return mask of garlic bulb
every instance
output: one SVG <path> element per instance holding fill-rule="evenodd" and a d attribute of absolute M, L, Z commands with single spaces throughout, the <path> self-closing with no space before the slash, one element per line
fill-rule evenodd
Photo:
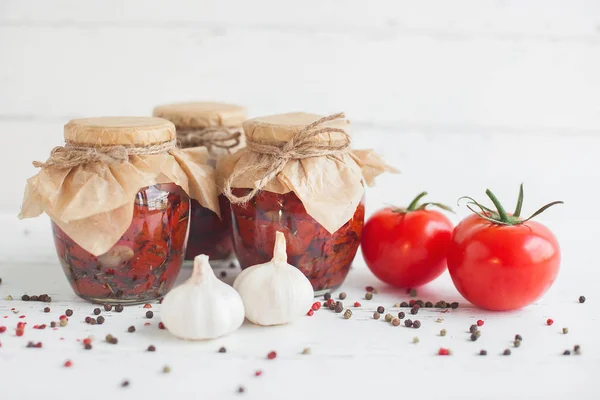
<path fill-rule="evenodd" d="M 244 307 L 241 297 L 232 287 L 219 280 L 215 275 L 208 261 L 208 255 L 199 255 L 195 257 L 192 275 L 187 281 L 170 291 L 163 300 L 161 314 L 163 323 L 172 334 L 185 339 L 196 340 L 216 338 L 234 331 L 240 327 L 244 320 Z"/>
<path fill-rule="evenodd" d="M 246 318 L 257 325 L 276 325 L 288 323 L 300 316 L 305 315 L 310 308 L 314 299 L 314 293 L 311 283 L 299 269 L 287 263 L 286 244 L 285 237 L 282 232 L 277 231 L 273 259 L 267 263 L 252 266 L 242 271 L 235 281 L 233 286 L 240 294 L 244 302 Z"/>

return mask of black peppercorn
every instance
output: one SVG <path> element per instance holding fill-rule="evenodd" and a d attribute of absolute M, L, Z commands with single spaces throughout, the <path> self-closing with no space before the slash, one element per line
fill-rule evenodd
<path fill-rule="evenodd" d="M 425 304 L 426 309 L 427 308 L 429 308 L 433 307 L 433 303 L 431 301 L 427 301 Z"/>
<path fill-rule="evenodd" d="M 339 302 L 335 304 L 334 308 L 334 312 L 339 313 L 341 313 L 342 312 L 344 308 L 342 304 Z"/>
<path fill-rule="evenodd" d="M 469 330 L 471 334 L 472 333 L 476 333 L 474 332 L 478 331 L 478 326 L 476 324 L 472 324 L 474 325 L 471 325 Z"/>
<path fill-rule="evenodd" d="M 453 309 L 457 309 L 459 307 L 459 303 L 457 302 L 452 302 L 450 305 L 451 308 Z"/>
<path fill-rule="evenodd" d="M 487 351 L 485 350 L 481 350 L 479 354 L 482 356 L 483 356 L 487 355 Z"/>
<path fill-rule="evenodd" d="M 416 303 L 419 307 L 423 307 L 424 306 L 424 302 L 421 300 L 417 300 Z"/>
<path fill-rule="evenodd" d="M 511 353 L 510 349 L 505 349 L 503 353 L 503 355 L 507 356 L 510 355 L 511 355 Z"/>
<path fill-rule="evenodd" d="M 421 327 L 421 322 L 419 320 L 415 320 L 413 323 L 413 328 L 418 329 Z"/>
<path fill-rule="evenodd" d="M 406 302 L 401 302 L 400 307 L 404 308 L 409 307 L 408 303 Z"/>
<path fill-rule="evenodd" d="M 376 320 L 380 318 L 380 313 L 376 312 L 374 312 L 373 317 L 373 319 L 377 319 Z"/>
<path fill-rule="evenodd" d="M 128 387 L 130 383 L 128 380 L 124 380 L 121 384 L 122 387 Z"/>
<path fill-rule="evenodd" d="M 575 353 L 579 353 L 581 348 L 580 345 L 575 345 L 574 347 L 574 351 Z"/>
<path fill-rule="evenodd" d="M 329 293 L 325 293 L 324 295 L 324 299 L 327 300 L 331 299 L 331 293 L 327 292 Z"/>
<path fill-rule="evenodd" d="M 52 328 L 55 328 L 57 325 L 58 324 L 54 321 L 53 320 L 50 324 L 51 329 Z"/>
<path fill-rule="evenodd" d="M 30 296 L 26 295 L 28 294 L 23 294 L 25 295 L 22 295 L 21 299 L 23 300 L 21 301 L 30 301 Z"/>
<path fill-rule="evenodd" d="M 104 310 L 107 311 L 111 311 L 112 309 L 112 305 L 108 304 L 105 304 L 104 306 Z"/>
<path fill-rule="evenodd" d="M 404 319 L 405 317 L 405 313 L 403 312 L 399 312 L 398 314 L 398 318 L 400 319 Z"/>
<path fill-rule="evenodd" d="M 84 349 L 86 350 L 90 350 L 92 349 L 92 345 L 89 343 L 85 343 L 84 345 Z"/>
<path fill-rule="evenodd" d="M 89 324 L 91 320 L 91 317 L 88 316 L 85 318 L 85 322 Z"/>
<path fill-rule="evenodd" d="M 378 306 L 377 308 L 377 312 L 381 314 L 385 312 L 385 308 L 382 306 Z"/>
<path fill-rule="evenodd" d="M 436 307 L 439 308 L 447 308 L 447 304 L 446 302 L 442 300 L 437 303 L 436 302 Z"/>
<path fill-rule="evenodd" d="M 34 296 L 30 296 L 30 301 L 38 301 L 39 299 L 37 295 L 32 295 Z"/>
<path fill-rule="evenodd" d="M 406 327 L 412 327 L 413 323 L 411 319 L 406 319 L 404 323 Z"/>
<path fill-rule="evenodd" d="M 339 295 L 339 299 L 342 300 L 346 299 L 346 295 L 347 296 L 345 292 L 341 292 Z"/>
<path fill-rule="evenodd" d="M 96 320 L 98 324 L 103 324 L 105 322 L 105 318 L 102 316 L 98 316 Z"/>
<path fill-rule="evenodd" d="M 516 334 L 515 336 L 515 340 L 517 340 L 522 341 L 523 339 L 521 335 L 520 334 Z"/>
<path fill-rule="evenodd" d="M 220 347 L 218 351 L 220 353 L 226 353 L 227 351 L 225 347 Z"/>
<path fill-rule="evenodd" d="M 243 386 L 239 386 L 238 389 L 238 393 L 243 393 L 245 392 L 245 388 Z"/>
<path fill-rule="evenodd" d="M 154 345 L 150 345 L 147 349 L 147 351 L 151 352 L 155 352 L 156 351 L 156 347 Z"/>
<path fill-rule="evenodd" d="M 153 318 L 154 314 L 152 311 L 147 311 L 146 314 L 145 314 L 148 319 L 149 319 Z"/>
<path fill-rule="evenodd" d="M 563 355 L 571 355 L 571 352 L 569 350 L 565 350 L 563 353 Z"/>
<path fill-rule="evenodd" d="M 131 326 L 128 328 L 128 332 L 132 333 L 136 331 L 136 330 L 135 326 Z"/>
<path fill-rule="evenodd" d="M 52 310 L 48 307 L 45 307 L 44 310 L 45 313 L 48 313 Z"/>
<path fill-rule="evenodd" d="M 472 341 L 476 341 L 478 338 L 478 336 L 474 333 L 470 335 L 470 340 Z"/>
<path fill-rule="evenodd" d="M 95 315 L 99 315 L 101 312 L 100 308 L 96 308 L 93 310 L 93 314 Z"/>
<path fill-rule="evenodd" d="M 578 300 L 579 300 L 579 303 L 584 303 L 586 300 L 585 296 L 580 296 Z"/>
<path fill-rule="evenodd" d="M 413 307 L 412 309 L 411 307 L 410 313 L 413 315 L 417 315 L 419 311 L 419 307 Z"/>
<path fill-rule="evenodd" d="M 73 311 L 71 309 L 67 309 L 65 312 L 65 315 L 69 317 L 73 315 Z"/>
<path fill-rule="evenodd" d="M 119 304 L 115 306 L 115 311 L 120 313 L 120 311 L 121 313 L 124 309 L 123 305 Z"/>

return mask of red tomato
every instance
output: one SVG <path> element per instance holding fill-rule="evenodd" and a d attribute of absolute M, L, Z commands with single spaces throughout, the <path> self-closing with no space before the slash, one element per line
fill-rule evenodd
<path fill-rule="evenodd" d="M 385 282 L 398 287 L 416 287 L 428 283 L 440 275 L 446 268 L 446 256 L 450 243 L 453 226 L 449 219 L 438 211 L 421 208 L 417 208 L 414 201 L 409 208 L 404 211 L 388 208 L 378 211 L 366 223 L 363 230 L 361 245 L 363 255 L 367 265 L 377 278 Z M 425 194 L 421 194 L 416 200 L 420 199 Z"/>
<path fill-rule="evenodd" d="M 485 214 L 472 215 L 464 219 L 454 230 L 448 257 L 448 268 L 454 284 L 463 297 L 479 307 L 491 310 L 512 310 L 527 306 L 545 293 L 553 283 L 558 273 L 561 256 L 559 245 L 553 233 L 544 225 L 531 221 L 522 222 L 519 217 L 520 205 L 516 216 L 507 214 L 502 210 L 510 224 L 502 224 L 484 219 L 481 215 L 487 218 L 502 220 L 501 214 L 487 209 Z M 522 193 L 519 202 L 522 203 Z"/>

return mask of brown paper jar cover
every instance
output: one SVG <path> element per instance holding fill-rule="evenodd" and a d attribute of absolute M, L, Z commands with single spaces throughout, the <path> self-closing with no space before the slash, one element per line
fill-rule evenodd
<path fill-rule="evenodd" d="M 139 190 L 148 186 L 164 183 L 173 183 L 181 187 L 191 198 L 196 199 L 202 206 L 219 214 L 218 193 L 214 180 L 214 169 L 207 164 L 208 154 L 205 148 L 180 149 L 175 148 L 160 154 L 129 154 L 127 161 L 114 163 L 92 162 L 69 168 L 49 167 L 43 168 L 34 176 L 28 179 L 19 218 L 32 218 L 45 212 L 53 222 L 85 250 L 96 256 L 106 253 L 119 239 L 131 224 L 135 197 Z M 176 136 L 175 126 L 165 119 L 148 117 L 102 117 L 71 120 L 64 128 L 64 137 L 67 145 L 91 147 L 102 147 L 123 146 L 127 148 L 151 146 L 173 141 Z"/>
<path fill-rule="evenodd" d="M 386 171 L 397 172 L 394 168 L 389 166 L 372 150 L 356 150 L 348 149 L 347 153 L 334 156 L 320 156 L 301 159 L 290 159 L 280 173 L 262 189 L 279 194 L 294 192 L 302 202 L 308 214 L 323 226 L 328 232 L 333 233 L 352 218 L 364 194 L 364 184 L 372 185 L 376 176 Z M 287 142 L 302 129 L 324 116 L 306 113 L 289 113 L 252 119 L 244 122 L 243 127 L 247 140 L 267 144 L 282 144 Z M 236 153 L 220 159 L 217 165 L 217 181 L 220 186 L 235 172 L 257 164 L 261 155 L 244 148 Z M 262 178 L 264 171 L 254 168 L 243 173 L 232 181 L 231 188 L 255 188 L 256 182 Z M 314 141 L 334 145 L 344 143 L 345 135 L 339 132 L 324 132 L 312 138 Z M 343 130 L 346 134 L 351 135 L 351 123 L 346 119 L 336 119 L 325 123 L 318 128 L 329 127 Z"/>

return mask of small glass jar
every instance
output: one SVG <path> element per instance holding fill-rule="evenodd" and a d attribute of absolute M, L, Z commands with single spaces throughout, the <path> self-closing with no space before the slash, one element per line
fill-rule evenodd
<path fill-rule="evenodd" d="M 57 253 L 64 271 L 73 289 L 77 295 L 89 301 L 99 303 L 141 303 L 164 296 L 172 287 L 180 270 L 185 252 L 189 220 L 189 198 L 183 190 L 174 184 L 159 184 L 144 188 L 137 193 L 133 208 L 133 219 L 127 231 L 109 251 L 96 257 L 82 248 L 53 222 L 52 226 Z"/>
<path fill-rule="evenodd" d="M 190 103 L 179 103 L 157 106 L 153 111 L 154 116 L 167 119 L 174 123 L 176 127 L 179 146 L 183 148 L 206 147 L 209 155 L 209 164 L 215 166 L 217 160 L 221 157 L 232 153 L 243 146 L 243 137 L 242 122 L 247 119 L 247 112 L 245 108 L 231 104 L 208 102 L 192 102 Z M 202 206 L 195 200 L 191 200 L 190 232 L 185 260 L 193 260 L 196 255 L 203 254 L 208 255 L 211 261 L 228 260 L 233 256 L 233 245 L 231 235 L 231 222 L 229 202 L 224 195 L 219 196 L 220 217 L 212 211 Z"/>
<path fill-rule="evenodd" d="M 365 212 L 364 201 L 360 202 L 352 218 L 333 234 L 329 232 L 309 215 L 301 201 L 293 192 L 278 194 L 262 190 L 244 206 L 232 204 L 233 235 L 235 250 L 242 269 L 250 266 L 267 262 L 272 258 L 276 231 L 282 231 L 286 238 L 288 263 L 300 269 L 310 281 L 317 296 L 334 290 L 340 286 L 346 277 L 359 247 L 364 221 Z M 249 194 L 250 189 L 233 189 L 233 193 L 239 197 Z"/>

